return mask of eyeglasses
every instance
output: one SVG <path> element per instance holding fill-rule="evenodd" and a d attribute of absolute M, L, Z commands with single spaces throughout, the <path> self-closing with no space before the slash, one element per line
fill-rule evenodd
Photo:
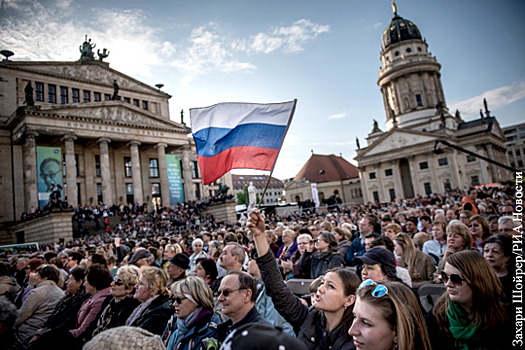
<path fill-rule="evenodd" d="M 187 299 L 189 298 L 183 297 L 174 297 L 173 299 L 176 303 L 180 305 L 181 304 L 183 300 Z"/>
<path fill-rule="evenodd" d="M 124 282 L 120 279 L 116 277 L 113 280 L 115 284 L 115 285 L 120 286 L 124 284 Z"/>
<path fill-rule="evenodd" d="M 450 274 L 450 275 L 443 271 L 441 271 L 441 279 L 445 284 L 448 283 L 449 279 L 450 279 L 453 284 L 456 285 L 462 285 L 465 281 L 465 279 L 459 275 L 457 274 Z"/>
<path fill-rule="evenodd" d="M 228 290 L 228 289 L 221 291 L 219 289 L 218 293 L 219 297 L 222 293 L 223 296 L 227 298 L 230 294 L 236 291 L 239 291 L 244 289 L 246 288 L 239 288 L 241 289 L 232 290 Z"/>
<path fill-rule="evenodd" d="M 503 215 L 512 216 L 513 214 L 513 212 L 511 211 L 505 211 L 507 212 L 502 212 Z"/>
<path fill-rule="evenodd" d="M 379 284 L 378 284 L 371 279 L 367 279 L 361 283 L 358 289 L 360 289 L 370 285 L 374 285 L 375 287 L 372 291 L 371 295 L 376 298 L 380 298 L 387 294 L 388 294 L 388 289 L 385 285 Z"/>

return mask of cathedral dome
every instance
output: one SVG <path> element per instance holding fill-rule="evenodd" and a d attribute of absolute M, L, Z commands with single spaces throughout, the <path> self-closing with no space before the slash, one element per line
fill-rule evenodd
<path fill-rule="evenodd" d="M 409 40 L 418 39 L 421 41 L 422 37 L 418 28 L 412 21 L 405 19 L 401 17 L 396 13 L 388 27 L 384 30 L 382 37 L 382 46 L 384 51 L 389 45 Z"/>

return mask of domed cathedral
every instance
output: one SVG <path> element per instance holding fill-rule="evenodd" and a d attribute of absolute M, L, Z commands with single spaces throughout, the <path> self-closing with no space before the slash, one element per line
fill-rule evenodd
<path fill-rule="evenodd" d="M 357 157 L 363 189 L 364 201 L 387 202 L 393 200 L 444 192 L 451 190 L 509 180 L 511 176 L 509 171 L 476 157 L 441 144 L 437 145 L 436 141 L 442 140 L 498 162 L 507 164 L 505 153 L 504 135 L 495 117 L 491 115 L 486 101 L 480 119 L 464 122 L 458 110 L 452 115 L 447 107 L 440 75 L 441 65 L 429 51 L 427 42 L 414 22 L 399 15 L 394 0 L 392 4 L 394 16 L 382 35 L 380 59 L 382 64 L 377 81 L 382 93 L 386 119 L 386 131 L 381 130 L 377 121 L 373 121 L 373 130 L 368 134 L 366 147 L 360 148 L 358 142 Z"/>

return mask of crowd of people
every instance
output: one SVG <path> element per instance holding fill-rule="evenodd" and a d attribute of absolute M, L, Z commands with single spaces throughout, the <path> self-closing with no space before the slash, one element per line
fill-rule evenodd
<path fill-rule="evenodd" d="M 388 203 L 351 206 L 335 203 L 327 209 L 307 207 L 300 211 L 284 216 L 252 210 L 245 221 L 221 222 L 201 211 L 212 202 L 205 200 L 149 213 L 144 205 L 77 208 L 74 219 L 81 226 L 86 220 L 99 221 L 104 234 L 88 235 L 70 242 L 57 242 L 32 253 L 6 252 L 0 259 L 0 343 L 4 349 L 123 349 L 141 347 L 151 349 L 265 349 L 413 349 L 508 349 L 511 338 L 513 314 L 511 308 L 514 268 L 513 240 L 521 236 L 521 223 L 513 219 L 515 196 L 511 187 L 472 189 Z M 301 280 L 309 286 L 308 292 L 298 294 L 290 288 L 292 280 Z M 105 218 L 120 217 L 120 223 L 113 228 Z"/>

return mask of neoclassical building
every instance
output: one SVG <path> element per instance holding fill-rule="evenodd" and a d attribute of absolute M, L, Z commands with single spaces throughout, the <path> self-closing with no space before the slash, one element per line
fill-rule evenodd
<path fill-rule="evenodd" d="M 108 205 L 132 203 L 147 203 L 151 210 L 156 206 L 169 206 L 181 201 L 198 199 L 203 191 L 192 138 L 188 137 L 191 131 L 183 122 L 179 123 L 170 120 L 168 100 L 172 97 L 161 90 L 162 85 L 152 87 L 113 69 L 104 60 L 104 53 L 96 59 L 92 50 L 91 40 L 86 40 L 81 47 L 81 59 L 73 62 L 44 62 L 3 60 L 0 64 L 0 198 L 0 223 L 18 221 L 21 214 L 41 206 L 54 196 L 59 196 L 73 206 L 103 203 Z"/>
<path fill-rule="evenodd" d="M 368 135 L 366 147 L 358 147 L 356 156 L 363 190 L 364 201 L 387 202 L 396 199 L 409 198 L 419 195 L 444 192 L 448 190 L 509 180 L 511 176 L 509 172 L 485 161 L 439 144 L 435 152 L 436 140 L 443 140 L 496 161 L 506 164 L 505 137 L 495 117 L 490 114 L 486 100 L 484 111 L 479 119 L 465 122 L 458 111 L 452 116 L 448 110 L 440 77 L 440 65 L 435 57 L 428 50 L 428 44 L 422 37 L 418 28 L 413 22 L 398 15 L 394 5 L 394 16 L 382 35 L 382 44 L 380 58 L 382 64 L 377 81 L 382 93 L 386 117 L 386 131 L 381 130 L 376 120 L 372 132 Z"/>

